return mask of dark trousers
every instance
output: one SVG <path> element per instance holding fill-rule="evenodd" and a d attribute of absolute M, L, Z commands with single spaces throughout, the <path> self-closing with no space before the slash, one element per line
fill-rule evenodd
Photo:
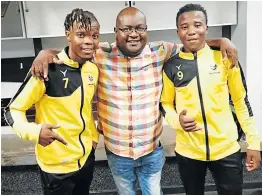
<path fill-rule="evenodd" d="M 88 158 L 83 167 L 79 170 L 75 172 L 64 174 L 57 174 L 47 173 L 43 171 L 40 168 L 40 174 L 44 195 L 88 195 L 92 179 L 93 179 L 94 164 L 95 160 L 94 150 L 93 148 Z"/>
<path fill-rule="evenodd" d="M 184 157 L 177 153 L 176 152 L 176 157 L 180 174 L 181 179 L 182 181 L 187 195 L 204 195 L 205 178 L 207 169 L 208 167 L 212 174 L 217 188 L 218 195 L 242 195 L 243 183 L 243 167 L 241 155 L 240 151 L 239 151 L 225 158 L 215 161 L 208 161 L 210 162 L 196 160 Z"/>

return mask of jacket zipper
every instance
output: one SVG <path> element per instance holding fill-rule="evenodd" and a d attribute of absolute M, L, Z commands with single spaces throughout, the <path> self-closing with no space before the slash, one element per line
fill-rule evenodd
<path fill-rule="evenodd" d="M 204 106 L 202 92 L 200 83 L 200 79 L 199 74 L 197 60 L 197 53 L 194 53 L 194 57 L 195 63 L 197 74 L 197 82 L 198 90 L 200 101 L 202 116 L 204 124 L 205 135 L 206 149 L 206 160 L 209 161 L 210 159 L 210 150 L 209 145 L 208 132 L 206 118 Z"/>
<path fill-rule="evenodd" d="M 81 139 L 81 134 L 84 132 L 86 124 L 85 123 L 82 113 L 84 101 L 84 93 L 83 82 L 81 74 L 81 68 L 80 70 L 80 75 L 82 83 L 81 84 L 81 101 L 80 112 L 80 116 L 82 120 L 83 124 L 83 129 L 79 135 L 79 141 L 83 149 L 83 157 L 85 154 L 85 148 L 83 143 Z M 80 159 L 78 161 L 78 165 L 79 169 L 81 168 Z"/>

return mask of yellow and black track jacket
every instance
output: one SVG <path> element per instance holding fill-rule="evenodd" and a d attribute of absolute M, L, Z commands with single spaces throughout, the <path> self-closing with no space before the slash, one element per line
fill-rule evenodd
<path fill-rule="evenodd" d="M 221 52 L 216 50 L 211 49 L 207 44 L 205 47 L 196 53 L 186 53 L 181 51 L 166 62 L 164 66 L 163 79 L 163 88 L 160 107 L 166 120 L 176 131 L 176 152 L 188 158 L 205 161 L 219 160 L 232 154 L 240 149 L 240 147 L 237 141 L 238 133 L 236 125 L 234 121 L 229 102 L 229 93 L 233 102 L 236 114 L 241 126 L 247 137 L 248 149 L 260 150 L 260 138 L 255 123 L 250 105 L 247 99 L 246 91 L 243 85 L 240 69 L 235 67 L 232 69 L 229 68 L 231 64 L 229 60 L 223 61 Z M 199 131 L 193 132 L 185 132 L 182 128 L 179 121 L 179 113 L 185 109 L 187 110 L 187 115 L 194 118 L 198 127 L 203 128 Z"/>
<path fill-rule="evenodd" d="M 63 60 L 65 64 L 49 64 L 49 81 L 43 82 L 36 78 L 31 76 L 30 71 L 18 91 L 11 101 L 5 112 L 5 117 L 8 123 L 19 137 L 26 140 L 33 140 L 36 144 L 35 150 L 37 162 L 42 170 L 49 173 L 67 173 L 79 170 L 83 166 L 89 155 L 92 149 L 92 141 L 98 142 L 99 134 L 95 126 L 92 111 L 92 100 L 96 91 L 99 72 L 96 65 L 88 61 L 81 66 L 68 57 L 68 47 L 58 54 L 58 58 Z M 56 140 L 46 147 L 41 146 L 38 142 L 42 123 L 49 124 L 60 124 L 60 128 L 52 130 L 63 138 L 69 145 L 64 145 Z M 35 103 L 36 114 L 35 123 L 28 123 L 25 113 Z"/>

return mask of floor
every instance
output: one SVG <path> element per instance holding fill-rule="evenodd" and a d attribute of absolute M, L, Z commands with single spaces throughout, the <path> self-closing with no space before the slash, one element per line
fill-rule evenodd
<path fill-rule="evenodd" d="M 1 193 L 3 195 L 38 195 L 42 194 L 41 184 L 39 179 L 38 170 L 37 166 L 12 166 L 8 167 L 4 166 L 6 167 L 2 167 L 1 180 L 1 186 L 2 184 Z M 94 194 L 115 194 L 115 185 L 106 161 L 100 161 L 96 163 L 94 177 L 91 187 L 91 192 Z M 182 195 L 183 191 L 182 184 L 178 173 L 178 169 L 176 163 L 175 158 L 168 158 L 163 169 L 162 179 L 161 182 L 163 189 L 164 194 L 178 194 Z M 244 168 L 244 187 L 245 189 L 243 195 L 262 195 L 262 165 L 260 168 L 253 172 L 247 172 Z M 207 195 L 215 195 L 216 193 L 210 192 L 215 190 L 214 182 L 211 175 L 209 170 L 206 177 L 206 187 Z"/>

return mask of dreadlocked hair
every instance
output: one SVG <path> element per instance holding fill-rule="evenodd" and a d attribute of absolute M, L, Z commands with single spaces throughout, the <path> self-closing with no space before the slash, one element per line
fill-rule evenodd
<path fill-rule="evenodd" d="M 91 20 L 91 22 L 95 22 L 95 23 L 99 24 L 98 20 L 97 19 L 93 13 L 88 11 L 84 11 L 84 14 L 88 16 Z"/>
<path fill-rule="evenodd" d="M 88 12 L 88 14 L 81 9 L 77 8 L 73 10 L 72 11 L 72 12 L 66 16 L 64 24 L 65 30 L 68 31 L 69 31 L 71 26 L 72 28 L 75 21 L 76 23 L 78 28 L 90 29 L 91 27 L 91 18 L 90 16 L 94 15 L 90 12 Z"/>

